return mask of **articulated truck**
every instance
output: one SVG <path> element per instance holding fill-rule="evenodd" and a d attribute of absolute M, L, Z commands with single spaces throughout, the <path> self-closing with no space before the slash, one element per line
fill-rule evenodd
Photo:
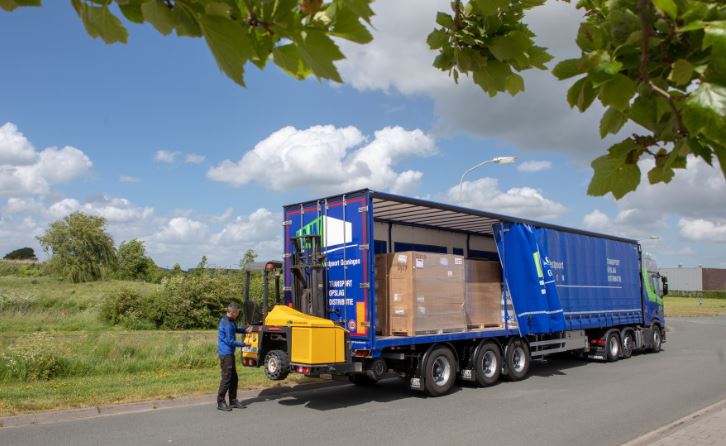
<path fill-rule="evenodd" d="M 285 206 L 283 223 L 284 251 L 279 271 L 283 281 L 282 291 L 268 307 L 267 292 L 262 312 L 246 301 L 244 314 L 252 328 L 246 335 L 241 363 L 248 367 L 263 367 L 268 378 L 279 381 L 292 373 L 323 377 L 346 376 L 357 385 L 373 385 L 382 377 L 396 373 L 413 389 L 435 396 L 446 394 L 458 379 L 482 386 L 492 385 L 504 376 L 514 381 L 526 378 L 532 360 L 566 352 L 600 361 L 615 361 L 628 358 L 635 352 L 659 352 L 666 337 L 662 298 L 667 292 L 667 281 L 659 275 L 654 261 L 634 240 L 366 189 Z M 496 267 L 494 288 L 496 301 L 482 312 L 489 323 L 470 323 L 468 310 L 477 313 L 477 301 L 470 295 L 470 266 Z M 401 303 L 395 287 L 408 286 L 408 308 Z M 425 312 L 447 310 L 445 319 Z M 432 320 L 441 321 L 439 327 L 419 323 Z M 445 290 L 433 297 L 434 289 Z"/>

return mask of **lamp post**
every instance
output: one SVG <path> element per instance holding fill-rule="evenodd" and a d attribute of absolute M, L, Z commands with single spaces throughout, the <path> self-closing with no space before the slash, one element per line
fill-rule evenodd
<path fill-rule="evenodd" d="M 463 191 L 463 181 L 466 175 L 471 172 L 487 164 L 511 164 L 516 162 L 516 157 L 512 156 L 505 156 L 503 157 L 496 157 L 492 159 L 481 162 L 475 165 L 464 172 L 461 177 L 459 186 L 460 198 L 461 199 Z"/>

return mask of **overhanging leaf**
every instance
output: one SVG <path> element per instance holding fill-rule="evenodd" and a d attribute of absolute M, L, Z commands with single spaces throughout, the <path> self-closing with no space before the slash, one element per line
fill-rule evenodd
<path fill-rule="evenodd" d="M 601 119 L 599 129 L 601 138 L 604 138 L 608 133 L 616 134 L 628 120 L 627 116 L 618 110 L 612 107 L 611 107 L 606 110 Z"/>
<path fill-rule="evenodd" d="M 636 189 L 640 182 L 641 174 L 637 162 L 629 162 L 628 157 L 628 153 L 637 147 L 632 140 L 629 138 L 624 141 L 613 146 L 609 149 L 609 153 L 596 159 L 591 163 L 594 173 L 587 191 L 588 195 L 601 196 L 611 192 L 616 199 L 621 198 L 628 193 Z"/>
<path fill-rule="evenodd" d="M 676 4 L 674 0 L 653 0 L 653 4 L 659 9 L 667 14 L 670 18 L 676 20 L 678 13 L 678 9 Z"/>
<path fill-rule="evenodd" d="M 630 100 L 635 93 L 636 85 L 630 78 L 622 74 L 618 74 L 610 80 L 604 83 L 601 87 L 599 97 L 604 106 L 612 106 L 623 112 L 628 106 Z"/>
<path fill-rule="evenodd" d="M 204 37 L 220 69 L 229 77 L 240 85 L 244 87 L 244 65 L 253 55 L 252 48 L 245 29 L 239 23 L 220 17 L 201 14 L 197 16 Z"/>

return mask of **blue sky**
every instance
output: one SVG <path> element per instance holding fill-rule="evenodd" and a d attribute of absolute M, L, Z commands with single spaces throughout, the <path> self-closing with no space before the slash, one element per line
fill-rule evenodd
<path fill-rule="evenodd" d="M 341 44 L 349 59 L 339 66 L 346 84 L 293 80 L 272 66 L 262 72 L 249 65 L 244 90 L 220 73 L 202 39 L 163 37 L 150 27 L 130 24 L 130 44 L 108 46 L 89 37 L 68 2 L 47 2 L 45 7 L 0 14 L 0 49 L 4 64 L 0 78 L 0 254 L 24 245 L 38 247 L 34 239 L 54 220 L 76 209 L 104 216 L 116 241 L 140 237 L 159 264 L 193 266 L 205 253 L 215 265 L 233 265 L 250 246 L 266 257 L 280 256 L 280 206 L 337 191 L 341 187 L 363 185 L 638 238 L 661 236 L 645 245 L 662 264 L 726 266 L 720 251 L 726 241 L 726 188 L 722 175 L 699 162 L 668 186 L 647 187 L 619 203 L 609 198 L 586 197 L 585 192 L 591 173 L 587 163 L 608 146 L 596 136 L 600 108 L 583 115 L 568 109 L 564 95 L 567 86 L 545 73 L 528 73 L 526 94 L 491 99 L 464 80 L 459 86 L 429 66 L 432 56 L 423 43 L 438 2 L 420 0 L 413 9 L 403 1 L 375 3 L 375 43 L 363 47 Z M 558 58 L 576 54 L 571 41 L 579 16 L 570 5 L 549 4 L 530 19 L 535 30 Z M 470 175 L 464 197 L 451 190 L 462 172 L 474 163 L 500 155 L 517 155 L 518 165 L 488 166 Z M 316 153 L 327 162 L 312 164 L 302 155 Z M 526 161 L 539 161 L 538 171 L 523 171 Z M 363 170 L 349 168 L 356 156 L 362 160 Z"/>

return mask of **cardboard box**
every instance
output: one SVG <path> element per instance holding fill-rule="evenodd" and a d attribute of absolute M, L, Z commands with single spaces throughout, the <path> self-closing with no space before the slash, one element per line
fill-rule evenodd
<path fill-rule="evenodd" d="M 375 256 L 375 267 L 374 272 L 375 280 L 374 285 L 375 291 L 376 331 L 376 335 L 386 336 L 390 336 L 389 323 L 389 315 L 388 274 L 390 267 L 389 261 L 392 258 L 390 254 L 379 254 Z"/>
<path fill-rule="evenodd" d="M 472 329 L 503 326 L 502 315 L 502 282 L 501 267 L 498 262 L 473 260 L 466 260 L 465 276 L 466 280 L 465 303 L 464 307 L 465 311 L 467 327 Z"/>
<path fill-rule="evenodd" d="M 464 297 L 465 293 L 464 278 L 464 257 L 454 255 L 412 252 L 389 253 L 388 287 L 389 305 L 389 326 L 391 334 L 411 336 L 418 334 L 457 332 L 466 331 L 466 321 L 464 311 Z"/>

